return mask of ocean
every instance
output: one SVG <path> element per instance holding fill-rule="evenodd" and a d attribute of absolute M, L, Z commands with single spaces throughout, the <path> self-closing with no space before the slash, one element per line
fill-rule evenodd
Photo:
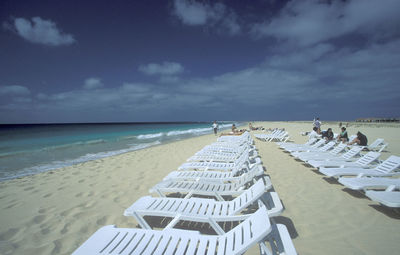
<path fill-rule="evenodd" d="M 212 133 L 211 123 L 104 123 L 102 124 L 62 124 L 0 125 L 0 181 L 26 176 L 89 161 L 116 155 L 149 147 L 174 141 Z M 234 122 L 219 123 L 220 130 L 229 129 Z"/>

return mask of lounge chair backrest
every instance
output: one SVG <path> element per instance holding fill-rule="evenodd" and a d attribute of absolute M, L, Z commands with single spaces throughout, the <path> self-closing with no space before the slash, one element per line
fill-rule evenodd
<path fill-rule="evenodd" d="M 262 206 L 248 218 L 237 226 L 232 229 L 228 232 L 218 238 L 218 242 L 221 247 L 226 247 L 224 254 L 243 254 L 248 248 L 257 243 L 261 241 L 262 238 L 265 238 L 269 231 L 268 226 L 270 226 L 270 221 L 265 206 Z"/>
<path fill-rule="evenodd" d="M 359 164 L 362 166 L 366 166 L 379 158 L 380 154 L 381 153 L 375 152 L 369 152 L 362 157 L 355 162 Z"/>
<path fill-rule="evenodd" d="M 314 137 L 315 138 L 311 138 L 303 145 L 311 145 L 317 141 L 318 139 Z"/>
<path fill-rule="evenodd" d="M 344 150 L 347 146 L 345 143 L 339 143 L 339 145 L 337 145 L 336 148 L 335 146 L 331 152 L 330 150 L 330 153 L 335 155 L 339 153 Z"/>
<path fill-rule="evenodd" d="M 234 199 L 230 201 L 227 209 L 230 213 L 235 214 L 235 213 L 240 211 L 247 207 L 258 199 L 265 191 L 265 187 L 264 183 L 262 179 L 260 179 L 256 182 L 248 189 L 239 196 Z"/>
<path fill-rule="evenodd" d="M 333 146 L 337 143 L 334 141 L 332 141 L 326 144 L 321 148 L 320 147 L 320 151 L 327 151 L 333 147 L 335 147 Z"/>
<path fill-rule="evenodd" d="M 343 153 L 342 158 L 346 159 L 347 160 L 352 158 L 358 154 L 363 150 L 364 146 L 353 146 L 351 149 L 344 154 Z"/>
<path fill-rule="evenodd" d="M 249 158 L 248 154 L 244 153 L 242 153 L 240 157 L 236 160 L 235 159 L 234 166 L 235 170 L 237 171 L 243 168 L 245 163 L 246 163 L 246 160 L 247 162 Z"/>
<path fill-rule="evenodd" d="M 384 139 L 380 138 L 377 139 L 372 143 L 367 147 L 371 150 L 374 149 L 384 142 Z"/>
<path fill-rule="evenodd" d="M 400 167 L 400 157 L 392 155 L 387 159 L 376 167 L 375 169 L 384 173 L 389 173 L 395 170 Z"/>
<path fill-rule="evenodd" d="M 325 140 L 324 139 L 320 139 L 319 141 L 312 145 L 311 146 L 311 147 L 316 148 L 320 147 L 325 144 Z"/>
<path fill-rule="evenodd" d="M 353 135 L 348 138 L 350 142 L 354 140 L 357 136 L 358 135 Z"/>

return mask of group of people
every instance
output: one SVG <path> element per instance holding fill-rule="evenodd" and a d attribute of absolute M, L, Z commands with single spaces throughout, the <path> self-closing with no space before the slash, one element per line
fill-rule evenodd
<path fill-rule="evenodd" d="M 221 135 L 240 135 L 244 133 L 247 130 L 243 129 L 238 130 L 235 124 L 232 124 L 231 131 L 232 132 L 226 133 L 221 133 Z M 213 130 L 215 135 L 217 135 L 219 126 L 218 125 L 216 121 L 214 121 L 212 125 Z"/>
<path fill-rule="evenodd" d="M 357 145 L 363 146 L 367 146 L 368 140 L 366 136 L 359 131 L 357 133 L 357 137 L 350 141 L 345 127 L 341 125 L 340 124 L 341 129 L 341 133 L 337 136 L 336 140 L 339 142 L 348 143 L 348 145 L 359 144 Z M 334 140 L 334 134 L 331 128 L 329 128 L 325 131 L 321 131 L 321 123 L 319 119 L 320 118 L 315 118 L 313 124 L 313 131 L 309 133 L 309 137 L 311 138 L 320 136 L 327 141 L 331 141 Z"/>

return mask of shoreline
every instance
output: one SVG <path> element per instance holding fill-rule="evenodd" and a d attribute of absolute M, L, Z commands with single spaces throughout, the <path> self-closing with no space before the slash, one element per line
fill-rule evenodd
<path fill-rule="evenodd" d="M 216 141 L 214 133 L 155 146 L 110 157 L 82 163 L 60 169 L 0 182 L 0 220 L 1 254 L 70 254 L 100 227 L 111 224 L 120 227 L 138 227 L 133 218 L 123 216 L 124 210 L 140 197 L 149 195 L 148 190 L 204 146 Z M 312 169 L 305 166 L 277 148 L 275 143 L 262 142 L 255 139 L 257 148 L 267 174 L 271 177 L 272 183 L 284 205 L 285 209 L 282 215 L 276 218 L 277 223 L 284 223 L 288 228 L 295 246 L 299 254 L 363 254 L 392 253 L 399 250 L 400 246 L 397 241 L 400 235 L 397 230 L 400 226 L 400 215 L 358 194 L 354 194 L 344 191 L 342 186 L 334 182 L 330 183 Z M 381 158 L 385 159 L 390 155 L 400 155 L 400 139 L 397 127 L 375 128 L 371 127 L 364 130 L 370 143 L 379 136 L 388 141 L 389 145 Z M 284 128 L 289 132 L 290 140 L 300 144 L 307 139 L 299 134 L 310 129 L 312 123 L 282 122 L 255 122 L 255 126 L 264 126 L 264 128 Z M 254 247 L 245 254 L 258 254 L 258 247 Z M 355 133 L 359 127 L 348 127 L 349 134 Z M 252 131 L 253 135 L 263 131 Z M 323 122 L 323 128 L 328 126 Z M 333 129 L 337 132 L 338 126 Z"/>
<path fill-rule="evenodd" d="M 200 136 L 205 135 L 212 134 L 212 130 L 207 131 L 205 127 L 198 127 L 185 130 L 176 129 L 168 132 L 161 130 L 157 133 L 146 133 L 127 136 L 138 140 L 133 142 L 115 146 L 115 141 L 110 141 L 103 137 L 94 140 L 77 142 L 75 138 L 70 143 L 64 144 L 49 145 L 48 147 L 36 148 L 32 152 L 28 150 L 9 153 L 14 158 L 17 154 L 21 157 L 28 156 L 28 158 L 25 162 L 31 162 L 30 166 L 26 163 L 18 168 L 10 160 L 3 162 L 3 166 L 10 164 L 10 169 L 2 169 L 2 173 L 0 176 L 0 182 L 51 171 L 56 171 L 63 168 L 95 160 L 119 155 L 151 147 Z M 62 148 L 62 149 L 75 147 L 81 144 L 88 145 L 97 143 L 101 144 L 110 143 L 114 143 L 99 150 L 98 148 L 87 149 L 79 154 L 70 155 L 61 159 L 59 154 L 50 161 L 42 160 L 42 162 L 29 160 L 29 154 L 36 152 L 40 152 L 49 150 L 57 154 L 56 148 Z M 222 124 L 221 131 L 231 128 Z M 126 136 L 121 136 L 116 141 L 125 140 Z M 49 158 L 46 154 L 44 158 Z M 69 152 L 63 152 L 68 155 Z M 45 155 L 39 155 L 43 157 Z"/>

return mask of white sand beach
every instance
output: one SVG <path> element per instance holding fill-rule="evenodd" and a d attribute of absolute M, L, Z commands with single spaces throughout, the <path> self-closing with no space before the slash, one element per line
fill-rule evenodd
<path fill-rule="evenodd" d="M 115 224 L 119 227 L 136 227 L 137 224 L 133 218 L 123 216 L 124 210 L 140 197 L 148 194 L 149 189 L 200 149 L 216 140 L 214 134 L 198 137 L 157 146 L 39 174 L 6 181 L 0 183 L 0 254 L 70 254 L 103 225 Z M 400 248 L 398 241 L 400 237 L 400 213 L 371 201 L 361 193 L 350 191 L 333 179 L 328 179 L 311 168 L 304 165 L 279 149 L 275 143 L 263 142 L 255 139 L 257 149 L 275 190 L 284 204 L 285 210 L 275 221 L 286 225 L 289 231 L 298 254 L 397 254 Z M 391 155 L 400 155 L 400 124 L 361 124 L 349 123 L 348 134 L 354 134 L 359 130 L 366 134 L 370 144 L 377 138 L 384 138 L 389 144 L 380 158 L 385 159 Z M 285 128 L 289 133 L 292 141 L 303 144 L 307 139 L 299 133 L 311 130 L 311 122 L 258 122 L 253 125 L 268 128 Z M 339 132 L 338 122 L 323 123 L 322 129 L 331 127 L 335 133 Z M 258 254 L 258 247 L 255 246 L 245 254 Z"/>

